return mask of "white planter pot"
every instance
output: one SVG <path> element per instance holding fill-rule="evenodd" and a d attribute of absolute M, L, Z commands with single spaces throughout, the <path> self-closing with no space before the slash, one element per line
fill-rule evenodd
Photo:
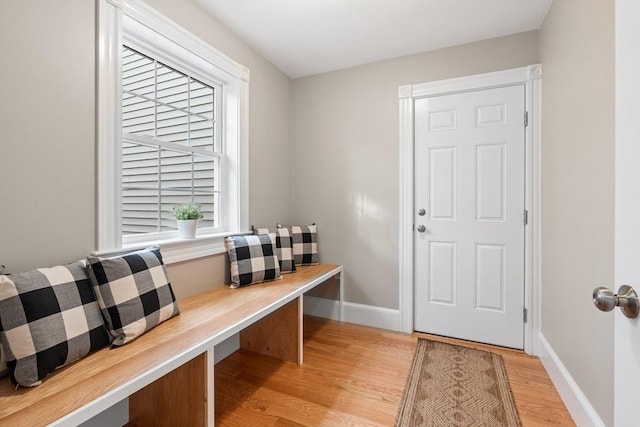
<path fill-rule="evenodd" d="M 196 232 L 198 220 L 176 220 L 178 227 L 179 237 L 183 239 L 194 239 L 196 235 Z"/>

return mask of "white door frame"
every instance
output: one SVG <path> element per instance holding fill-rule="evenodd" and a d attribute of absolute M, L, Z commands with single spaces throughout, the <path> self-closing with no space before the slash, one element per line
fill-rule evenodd
<path fill-rule="evenodd" d="M 640 290 L 638 259 L 640 252 L 637 242 L 640 231 L 638 220 L 640 209 L 637 168 L 640 161 L 640 148 L 637 131 L 637 113 L 640 109 L 640 84 L 637 77 L 640 72 L 640 54 L 638 50 L 640 35 L 640 5 L 637 1 L 615 1 L 615 90 L 616 94 L 615 107 L 615 282 L 606 286 L 615 291 L 623 284 L 631 285 L 636 291 Z M 640 319 L 628 319 L 618 310 L 614 311 L 614 392 L 613 396 L 614 412 L 614 425 L 618 427 L 637 425 L 637 412 L 640 401 L 640 347 L 639 343 Z"/>
<path fill-rule="evenodd" d="M 528 125 L 525 129 L 525 166 L 526 170 L 525 183 L 525 208 L 529 213 L 528 223 L 525 229 L 525 297 L 524 306 L 527 311 L 527 318 L 524 329 L 524 351 L 530 354 L 537 354 L 537 333 L 540 327 L 540 210 L 540 100 L 542 68 L 538 63 L 527 67 L 438 81 L 399 86 L 400 117 L 399 190 L 399 300 L 403 331 L 409 333 L 414 331 L 414 154 L 414 99 L 423 97 L 449 94 L 521 84 L 525 84 L 525 108 L 528 113 Z"/>

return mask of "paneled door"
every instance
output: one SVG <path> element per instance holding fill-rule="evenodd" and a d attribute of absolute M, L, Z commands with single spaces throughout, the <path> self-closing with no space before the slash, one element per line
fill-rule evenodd
<path fill-rule="evenodd" d="M 525 85 L 510 86 L 416 99 L 414 107 L 415 167 L 415 218 L 414 251 L 415 257 L 414 330 L 521 349 L 524 343 L 525 183 Z"/>

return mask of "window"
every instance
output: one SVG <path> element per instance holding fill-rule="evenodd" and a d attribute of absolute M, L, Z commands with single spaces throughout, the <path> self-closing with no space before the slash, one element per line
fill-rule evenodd
<path fill-rule="evenodd" d="M 99 0 L 98 77 L 98 254 L 113 253 L 160 243 L 167 263 L 218 253 L 224 251 L 223 238 L 228 234 L 246 231 L 248 227 L 247 166 L 247 127 L 248 71 L 143 3 L 134 1 Z M 191 202 L 199 203 L 205 216 L 199 223 L 197 239 L 191 241 L 179 241 L 173 210 L 176 205 Z"/>
<path fill-rule="evenodd" d="M 122 52 L 122 234 L 125 241 L 129 235 L 149 239 L 151 235 L 177 230 L 172 214 L 173 206 L 186 203 L 199 203 L 205 216 L 198 224 L 199 229 L 215 229 L 219 223 L 218 208 L 220 157 L 221 153 L 219 139 L 215 131 L 217 104 L 215 97 L 221 91 L 218 85 L 205 83 L 170 67 L 123 44 Z"/>

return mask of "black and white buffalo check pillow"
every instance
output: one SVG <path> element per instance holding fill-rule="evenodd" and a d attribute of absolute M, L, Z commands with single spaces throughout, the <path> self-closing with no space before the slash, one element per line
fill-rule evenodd
<path fill-rule="evenodd" d="M 266 281 L 281 279 L 281 274 L 278 259 L 275 253 L 275 233 L 270 234 L 239 236 L 229 236 L 225 240 L 230 261 L 231 281 L 231 288 L 236 288 Z"/>
<path fill-rule="evenodd" d="M 293 249 L 293 253 L 295 265 L 315 265 L 319 264 L 319 260 L 317 240 L 317 227 L 315 224 L 308 226 L 283 226 L 279 224 L 276 226 L 280 229 L 288 229 L 292 237 Z"/>
<path fill-rule="evenodd" d="M 152 247 L 141 251 L 134 252 L 118 257 L 108 259 L 88 256 L 89 274 L 97 300 L 105 320 L 107 328 L 114 339 L 113 345 L 119 346 L 131 341 L 166 320 L 178 314 L 179 310 L 158 247 Z"/>
<path fill-rule="evenodd" d="M 46 375 L 56 369 L 79 359 L 93 351 L 108 345 L 110 340 L 92 290 L 84 263 L 80 261 L 68 265 L 45 268 L 8 276 L 0 275 L 0 339 L 6 359 L 9 373 L 13 383 L 28 387 L 39 385 Z"/>
<path fill-rule="evenodd" d="M 279 265 L 281 273 L 291 273 L 296 271 L 296 269 L 293 254 L 293 241 L 290 233 L 287 228 L 276 228 L 276 256 L 278 257 Z M 269 234 L 269 229 L 265 228 L 254 228 L 252 227 L 254 235 L 258 235 Z"/>

